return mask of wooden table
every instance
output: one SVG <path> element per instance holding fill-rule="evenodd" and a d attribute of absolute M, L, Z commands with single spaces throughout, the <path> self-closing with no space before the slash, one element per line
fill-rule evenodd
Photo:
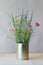
<path fill-rule="evenodd" d="M 43 53 L 30 53 L 29 58 L 30 56 L 30 60 L 43 60 Z"/>
<path fill-rule="evenodd" d="M 29 60 L 43 60 L 43 53 L 30 53 L 29 56 Z M 13 59 L 17 60 L 16 57 L 16 53 L 0 53 L 0 57 L 4 57 L 15 58 Z"/>
<path fill-rule="evenodd" d="M 17 60 L 16 57 L 16 53 L 0 53 L 0 65 L 25 65 L 23 64 L 28 65 L 41 65 L 39 64 L 43 65 L 43 53 L 30 53 L 29 55 L 30 59 L 28 60 Z"/>

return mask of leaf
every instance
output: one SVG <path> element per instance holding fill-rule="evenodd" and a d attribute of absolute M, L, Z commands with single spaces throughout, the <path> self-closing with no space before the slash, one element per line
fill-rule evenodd
<path fill-rule="evenodd" d="M 29 23 L 31 24 L 31 23 L 33 16 L 33 12 L 32 12 Z"/>
<path fill-rule="evenodd" d="M 12 23 L 15 28 L 15 23 L 13 15 L 11 15 Z"/>

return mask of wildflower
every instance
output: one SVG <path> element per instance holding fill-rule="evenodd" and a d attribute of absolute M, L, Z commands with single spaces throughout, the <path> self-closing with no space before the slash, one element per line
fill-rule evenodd
<path fill-rule="evenodd" d="M 37 21 L 35 24 L 38 28 L 40 25 Z"/>
<path fill-rule="evenodd" d="M 8 28 L 8 30 L 16 31 L 15 30 L 15 28 Z"/>
<path fill-rule="evenodd" d="M 31 26 L 30 28 L 28 28 L 29 31 L 33 31 L 32 30 Z"/>

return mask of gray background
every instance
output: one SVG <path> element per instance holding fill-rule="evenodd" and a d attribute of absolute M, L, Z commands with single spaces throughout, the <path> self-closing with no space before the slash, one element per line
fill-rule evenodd
<path fill-rule="evenodd" d="M 34 14 L 32 22 L 34 23 L 38 21 L 39 23 L 40 21 L 40 26 L 37 32 L 33 33 L 35 34 L 35 38 L 34 36 L 30 41 L 29 46 L 30 44 L 29 49 L 30 47 L 30 52 L 43 52 L 43 0 L 0 0 L 0 52 L 16 52 L 16 50 L 17 46 L 15 45 L 17 45 L 15 41 L 16 40 L 14 40 L 7 38 L 5 39 L 4 37 L 7 33 L 8 37 L 9 35 L 12 36 L 8 30 L 10 20 L 9 19 L 7 15 L 9 14 L 7 13 L 11 14 L 12 12 L 14 16 L 18 8 L 20 8 L 23 9 L 21 8 L 25 9 L 29 9 L 29 13 L 33 12 L 31 11 L 34 10 Z"/>

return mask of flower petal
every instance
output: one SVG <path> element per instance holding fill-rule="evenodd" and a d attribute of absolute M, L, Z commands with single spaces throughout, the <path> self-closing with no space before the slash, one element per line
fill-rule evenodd
<path fill-rule="evenodd" d="M 34 24 L 38 27 L 41 25 L 39 24 L 41 23 L 37 22 Z"/>

